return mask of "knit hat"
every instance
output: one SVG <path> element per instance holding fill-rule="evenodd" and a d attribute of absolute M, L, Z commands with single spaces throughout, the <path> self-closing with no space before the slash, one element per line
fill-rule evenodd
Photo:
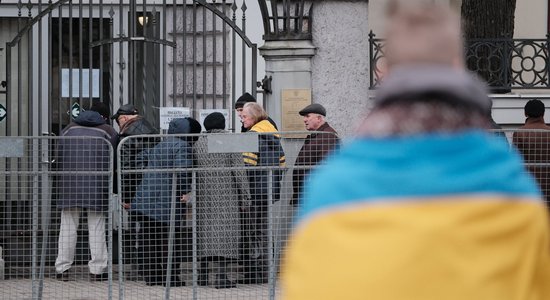
<path fill-rule="evenodd" d="M 390 73 L 383 80 L 376 94 L 374 102 L 376 106 L 386 105 L 395 101 L 422 95 L 442 95 L 441 100 L 456 104 L 466 105 L 487 115 L 491 108 L 491 101 L 488 96 L 486 87 L 481 80 L 475 77 L 472 73 L 447 66 L 439 65 L 404 65 L 394 67 Z"/>
<path fill-rule="evenodd" d="M 221 129 L 225 129 L 225 118 L 223 114 L 219 112 L 213 112 L 206 117 L 203 123 L 206 130 Z"/>
<path fill-rule="evenodd" d="M 200 122 L 195 119 L 190 117 L 186 117 L 185 119 L 186 119 L 189 121 L 190 125 L 190 133 L 195 134 L 201 133 L 202 129 L 202 127 L 200 124 Z"/>
<path fill-rule="evenodd" d="M 249 102 L 256 102 L 256 100 L 252 95 L 247 92 L 246 92 L 241 96 L 239 97 L 235 103 L 235 109 L 243 108 L 244 105 Z"/>

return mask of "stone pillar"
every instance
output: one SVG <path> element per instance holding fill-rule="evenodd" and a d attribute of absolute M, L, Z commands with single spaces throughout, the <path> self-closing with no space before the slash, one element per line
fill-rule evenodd
<path fill-rule="evenodd" d="M 282 40 L 278 41 L 266 41 L 264 45 L 259 49 L 261 54 L 265 60 L 266 77 L 271 77 L 271 94 L 266 94 L 264 100 L 264 105 L 269 115 L 277 124 L 282 131 L 282 123 L 281 100 L 281 93 L 283 89 L 307 89 L 311 90 L 312 67 L 311 66 L 311 61 L 316 49 L 310 40 Z"/>

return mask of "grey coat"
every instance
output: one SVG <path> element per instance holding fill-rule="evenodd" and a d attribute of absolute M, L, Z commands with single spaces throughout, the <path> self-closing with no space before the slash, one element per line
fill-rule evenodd
<path fill-rule="evenodd" d="M 87 208 L 97 211 L 107 211 L 108 205 L 109 186 L 113 183 L 109 180 L 110 162 L 110 155 L 109 142 L 114 150 L 118 141 L 118 136 L 113 128 L 106 124 L 100 114 L 94 111 L 83 111 L 77 118 L 62 131 L 61 136 L 66 137 L 59 140 L 56 153 L 57 169 L 63 173 L 58 176 L 56 183 L 57 205 L 60 209 L 75 207 Z M 108 142 L 98 139 L 92 139 L 88 137 L 105 138 Z M 86 172 L 96 172 L 96 174 L 87 174 Z"/>
<path fill-rule="evenodd" d="M 232 170 L 226 169 L 232 167 L 243 168 L 244 166 L 241 153 L 208 153 L 208 143 L 207 136 L 201 136 L 194 146 L 197 168 L 206 168 L 209 169 L 197 172 L 196 210 L 197 216 L 199 257 L 221 257 L 237 259 L 239 255 L 239 239 L 241 230 L 240 226 L 239 211 L 240 207 L 248 208 L 250 204 L 250 195 L 248 179 L 244 169 Z M 224 133 L 224 130 L 214 130 L 213 133 Z"/>

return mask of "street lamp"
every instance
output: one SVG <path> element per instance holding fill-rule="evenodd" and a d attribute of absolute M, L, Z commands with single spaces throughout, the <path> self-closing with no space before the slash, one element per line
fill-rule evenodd
<path fill-rule="evenodd" d="M 263 37 L 265 41 L 284 40 L 312 40 L 311 29 L 311 13 L 312 1 L 298 0 L 258 0 L 263 21 L 264 27 L 264 35 Z"/>

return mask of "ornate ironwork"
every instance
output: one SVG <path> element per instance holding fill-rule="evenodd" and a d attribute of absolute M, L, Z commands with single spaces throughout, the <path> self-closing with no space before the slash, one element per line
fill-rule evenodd
<path fill-rule="evenodd" d="M 273 40 L 312 40 L 311 29 L 311 11 L 312 5 L 310 1 L 300 0 L 258 0 L 264 25 L 264 40 L 268 41 Z"/>
<path fill-rule="evenodd" d="M 512 89 L 550 89 L 550 68 L 549 59 L 550 35 L 545 39 L 473 39 L 465 41 L 465 59 L 468 69 L 483 76 L 487 81 L 492 91 L 508 91 Z M 383 46 L 385 40 L 377 38 L 371 31 L 369 35 L 370 61 L 370 89 L 376 88 L 380 81 L 380 69 L 384 56 Z"/>

